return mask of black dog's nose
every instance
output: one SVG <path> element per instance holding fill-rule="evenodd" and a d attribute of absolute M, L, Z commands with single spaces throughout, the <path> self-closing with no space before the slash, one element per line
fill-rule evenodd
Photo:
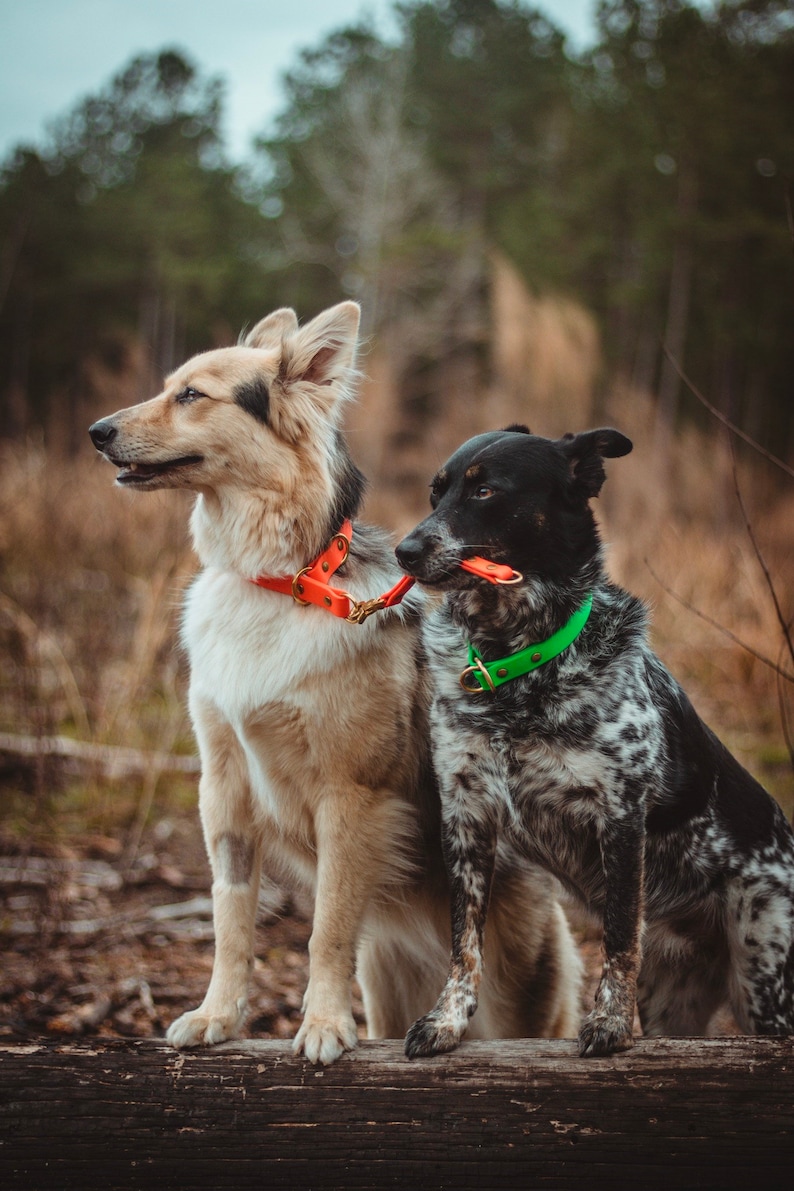
<path fill-rule="evenodd" d="M 90 427 L 88 432 L 95 447 L 100 451 L 105 449 L 110 443 L 116 435 L 116 428 L 109 419 L 97 421 Z"/>
<path fill-rule="evenodd" d="M 415 567 L 421 560 L 423 552 L 423 543 L 421 538 L 413 531 L 397 545 L 395 552 L 399 564 L 408 574 L 412 574 Z"/>

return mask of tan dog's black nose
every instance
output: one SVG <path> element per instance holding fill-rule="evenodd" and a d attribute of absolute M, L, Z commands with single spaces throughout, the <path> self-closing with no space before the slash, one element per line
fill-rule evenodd
<path fill-rule="evenodd" d="M 100 451 L 104 451 L 116 435 L 116 429 L 111 420 L 105 419 L 97 422 L 90 426 L 88 432 L 95 447 Z"/>

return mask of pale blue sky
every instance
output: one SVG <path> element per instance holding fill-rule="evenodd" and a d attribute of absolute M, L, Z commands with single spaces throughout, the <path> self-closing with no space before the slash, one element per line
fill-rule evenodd
<path fill-rule="evenodd" d="M 20 142 L 42 144 L 48 121 L 68 111 L 79 99 L 95 92 L 135 54 L 171 46 L 184 49 L 205 73 L 222 76 L 226 82 L 226 137 L 230 156 L 237 161 L 246 154 L 252 137 L 263 131 L 282 106 L 281 76 L 294 63 L 298 49 L 317 44 L 324 34 L 371 13 L 382 35 L 390 31 L 393 0 L 0 0 L 0 160 Z M 593 16 L 597 0 L 536 0 L 527 6 L 542 10 L 568 35 L 573 49 L 585 48 L 594 37 Z"/>

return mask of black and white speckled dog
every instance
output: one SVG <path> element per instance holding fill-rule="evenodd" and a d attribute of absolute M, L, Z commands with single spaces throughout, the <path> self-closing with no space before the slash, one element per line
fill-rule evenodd
<path fill-rule="evenodd" d="M 646 643 L 646 611 L 639 600 L 607 580 L 590 499 L 598 495 L 605 477 L 603 458 L 627 455 L 633 444 L 615 429 L 599 429 L 552 441 L 515 427 L 476 437 L 459 448 L 431 484 L 433 513 L 402 541 L 396 553 L 403 568 L 425 585 L 447 593 L 426 624 L 425 640 L 435 685 L 433 725 L 435 759 L 443 796 L 445 856 L 453 883 L 453 945 L 449 978 L 433 1011 L 412 1025 L 405 1044 L 411 1058 L 456 1047 L 477 1004 L 482 946 L 496 842 L 501 832 L 513 838 L 527 855 L 549 869 L 604 925 L 604 966 L 593 1009 L 582 1023 L 578 1045 L 583 1056 L 629 1049 L 636 1001 L 646 1035 L 704 1034 L 715 1010 L 727 1001 L 743 1031 L 767 1034 L 794 1032 L 794 836 L 778 806 L 699 719 L 689 700 Z M 492 584 L 460 567 L 461 562 L 482 554 L 520 573 L 512 583 Z"/>

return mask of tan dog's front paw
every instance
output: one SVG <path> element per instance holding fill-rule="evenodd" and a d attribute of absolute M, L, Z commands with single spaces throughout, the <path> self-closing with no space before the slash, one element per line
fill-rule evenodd
<path fill-rule="evenodd" d="M 232 1011 L 224 1013 L 208 1013 L 201 1007 L 180 1016 L 168 1029 L 166 1039 L 173 1046 L 178 1049 L 217 1044 L 237 1037 L 243 1024 L 244 1008 L 235 1006 Z"/>
<path fill-rule="evenodd" d="M 355 1048 L 358 1041 L 356 1025 L 352 1014 L 334 1019 L 306 1017 L 293 1043 L 293 1050 L 295 1054 L 303 1053 L 310 1062 L 328 1065 L 337 1060 L 344 1052 Z"/>

